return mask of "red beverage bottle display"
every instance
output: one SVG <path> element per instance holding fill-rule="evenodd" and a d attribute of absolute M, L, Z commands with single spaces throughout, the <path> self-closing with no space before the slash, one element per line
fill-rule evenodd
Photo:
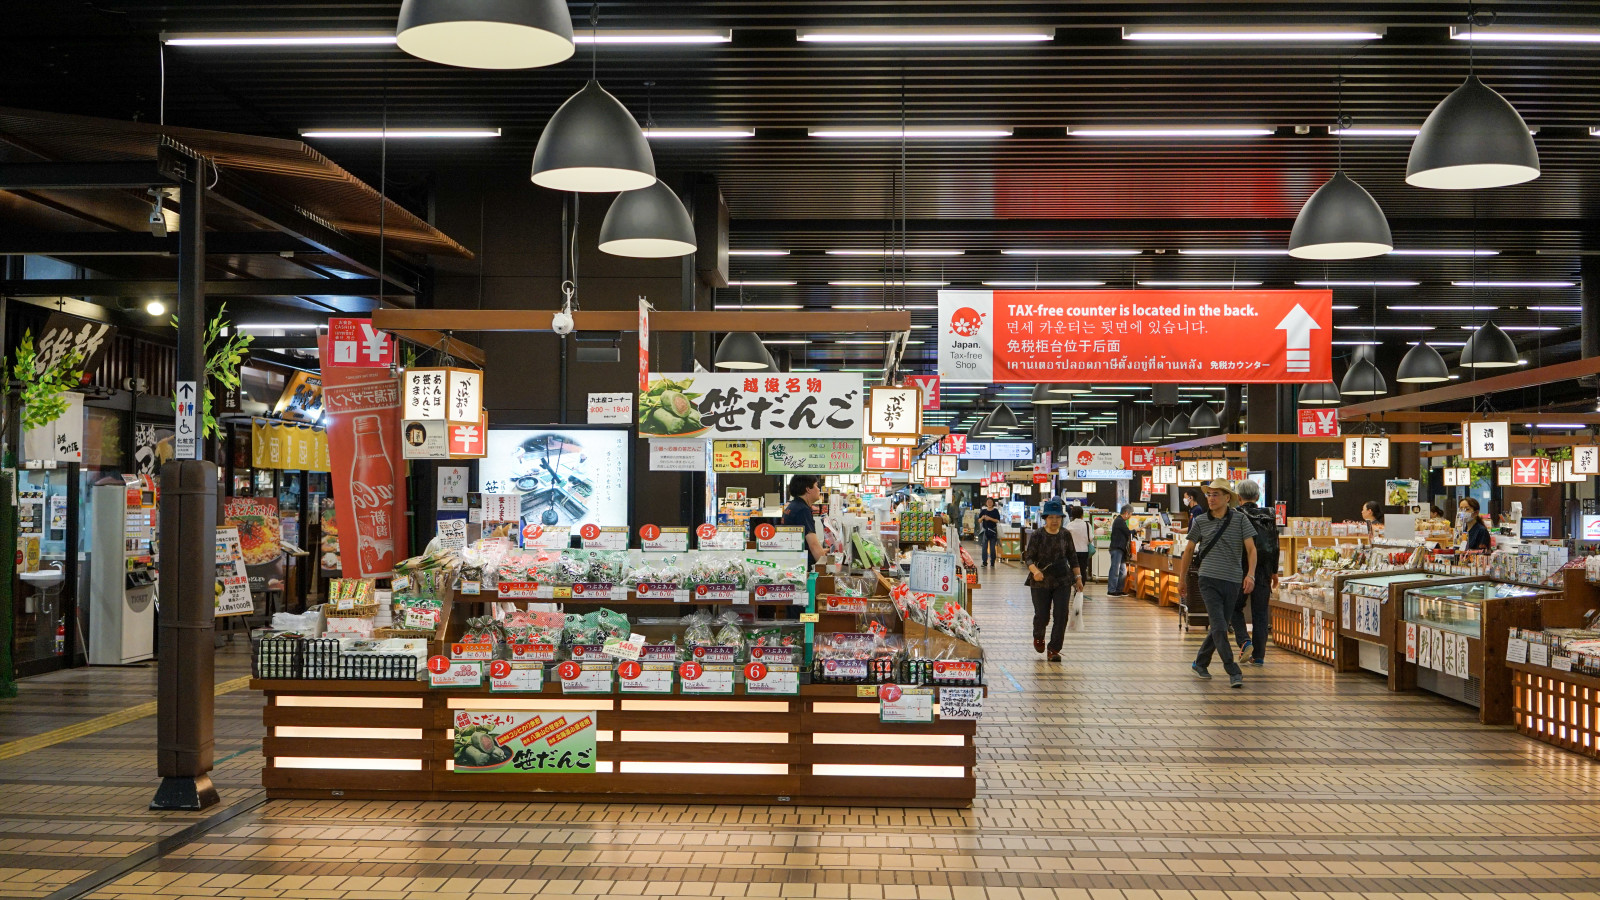
<path fill-rule="evenodd" d="M 354 424 L 355 450 L 350 485 L 356 519 L 355 534 L 361 576 L 378 575 L 392 571 L 394 565 L 393 504 L 393 469 L 384 446 L 380 417 L 375 414 L 356 417 Z"/>

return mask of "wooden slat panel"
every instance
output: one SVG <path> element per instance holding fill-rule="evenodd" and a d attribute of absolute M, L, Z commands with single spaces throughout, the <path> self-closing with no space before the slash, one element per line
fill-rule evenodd
<path fill-rule="evenodd" d="M 840 798 L 849 798 L 852 804 L 869 805 L 874 801 L 891 800 L 904 797 L 909 805 L 917 805 L 919 800 L 960 799 L 970 800 L 976 796 L 976 778 L 926 778 L 922 777 L 882 778 L 839 776 L 804 775 L 800 777 L 802 794 Z"/>
<path fill-rule="evenodd" d="M 543 791 L 652 795 L 656 794 L 731 795 L 794 795 L 798 786 L 798 775 L 651 774 L 625 773 L 557 775 L 513 774 L 470 774 L 438 771 L 433 778 L 436 792 L 465 791 L 505 792 L 512 795 Z"/>
<path fill-rule="evenodd" d="M 598 727 L 602 729 L 627 730 L 694 731 L 750 731 L 794 733 L 802 730 L 798 713 L 741 713 L 719 712 L 704 713 L 653 711 L 625 711 L 611 712 L 601 711 Z"/>
<path fill-rule="evenodd" d="M 882 764 L 907 765 L 951 765 L 971 767 L 976 765 L 976 746 L 969 744 L 960 747 L 809 744 L 803 756 L 804 763 L 855 764 L 871 765 Z"/>
<path fill-rule="evenodd" d="M 858 733 L 877 734 L 912 734 L 975 735 L 976 721 L 936 719 L 930 724 L 881 723 L 876 715 L 807 713 L 802 717 L 804 732 Z"/>
<path fill-rule="evenodd" d="M 262 711 L 263 722 L 270 734 L 273 726 L 282 725 L 409 728 L 448 728 L 449 718 L 447 710 L 435 708 L 366 708 L 265 706 Z"/>
<path fill-rule="evenodd" d="M 269 736 L 263 739 L 262 750 L 264 756 L 381 758 L 402 759 L 433 759 L 439 751 L 439 746 L 449 742 L 424 739 L 296 738 Z"/>
<path fill-rule="evenodd" d="M 282 768 L 268 766 L 263 769 L 263 786 L 270 791 L 274 789 L 329 791 L 379 791 L 421 795 L 427 793 L 432 788 L 432 774 L 428 771 L 378 771 Z"/>
<path fill-rule="evenodd" d="M 799 763 L 802 757 L 801 745 L 793 743 L 783 744 L 764 744 L 619 741 L 600 743 L 598 749 L 600 759 L 642 761 Z"/>
<path fill-rule="evenodd" d="M 249 684 L 250 690 L 261 691 L 271 697 L 280 694 L 322 696 L 335 696 L 343 694 L 382 694 L 413 697 L 426 694 L 429 689 L 419 681 L 308 680 L 274 679 L 252 679 Z"/>

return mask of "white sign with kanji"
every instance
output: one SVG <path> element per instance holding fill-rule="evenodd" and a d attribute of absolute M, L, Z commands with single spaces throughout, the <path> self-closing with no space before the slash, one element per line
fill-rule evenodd
<path fill-rule="evenodd" d="M 918 388 L 874 387 L 870 391 L 870 407 L 868 411 L 868 433 L 875 437 L 918 437 L 921 432 L 921 396 Z"/>
<path fill-rule="evenodd" d="M 1572 466 L 1571 470 L 1574 475 L 1600 475 L 1600 446 L 1585 445 L 1573 446 Z"/>
<path fill-rule="evenodd" d="M 588 394 L 587 417 L 588 424 L 616 424 L 631 425 L 633 421 L 633 403 L 634 395 L 630 393 L 598 393 L 592 392 Z"/>
<path fill-rule="evenodd" d="M 1363 468 L 1362 437 L 1356 436 L 1344 438 L 1344 452 L 1343 461 L 1348 468 Z"/>
<path fill-rule="evenodd" d="M 1507 458 L 1511 456 L 1508 422 L 1489 422 L 1474 421 L 1463 423 L 1463 454 L 1466 458 L 1482 460 Z"/>
<path fill-rule="evenodd" d="M 1387 468 L 1389 464 L 1389 452 L 1390 442 L 1387 437 L 1369 437 L 1362 437 L 1362 465 L 1367 468 Z"/>
<path fill-rule="evenodd" d="M 482 373 L 477 370 L 452 368 L 448 370 L 448 388 L 446 402 L 446 419 L 457 422 L 477 422 L 482 411 Z"/>
<path fill-rule="evenodd" d="M 463 423 L 452 422 L 448 426 L 449 452 L 453 458 L 474 457 L 482 457 L 486 456 L 485 429 L 481 421 L 477 422 Z"/>
<path fill-rule="evenodd" d="M 393 336 L 372 326 L 372 319 L 346 318 L 330 318 L 328 322 L 329 359 L 324 361 L 324 365 L 347 367 L 364 367 L 379 368 L 392 366 L 395 361 L 395 342 Z"/>
<path fill-rule="evenodd" d="M 442 368 L 412 368 L 405 371 L 402 382 L 403 392 L 403 418 L 411 420 L 441 420 L 446 418 L 447 370 Z"/>

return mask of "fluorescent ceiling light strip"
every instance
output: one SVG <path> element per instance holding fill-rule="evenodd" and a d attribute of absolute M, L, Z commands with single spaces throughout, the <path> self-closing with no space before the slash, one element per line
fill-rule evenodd
<path fill-rule="evenodd" d="M 1499 305 L 1390 305 L 1386 308 L 1392 311 L 1413 311 L 1428 312 L 1437 311 L 1460 312 L 1490 311 L 1501 309 Z"/>
<path fill-rule="evenodd" d="M 1334 330 L 1347 330 L 1368 331 L 1372 330 L 1393 331 L 1433 331 L 1435 326 L 1427 325 L 1333 325 Z M 1462 326 L 1471 330 L 1475 330 L 1477 326 Z"/>
<path fill-rule="evenodd" d="M 1068 129 L 1070 135 L 1083 137 L 1148 138 L 1191 137 L 1200 138 L 1269 136 L 1276 133 L 1276 129 L 1261 127 L 1193 127 L 1096 128 Z"/>
<path fill-rule="evenodd" d="M 795 286 L 797 282 L 790 280 L 737 280 L 728 282 L 729 286 L 764 286 L 768 287 L 783 286 Z"/>
<path fill-rule="evenodd" d="M 1443 256 L 1448 257 L 1459 256 L 1463 257 L 1480 256 L 1495 256 L 1499 254 L 1499 250 L 1487 249 L 1423 248 L 1419 249 L 1395 249 L 1386 255 L 1409 256 Z"/>
<path fill-rule="evenodd" d="M 1289 251 L 1285 249 L 1259 248 L 1203 248 L 1201 249 L 1179 249 L 1177 253 L 1181 255 L 1204 256 L 1289 256 Z"/>
<path fill-rule="evenodd" d="M 1353 126 L 1349 128 L 1342 129 L 1332 125 L 1329 129 L 1329 136 L 1367 137 L 1390 137 L 1395 138 L 1414 137 L 1420 133 L 1420 126 Z"/>
<path fill-rule="evenodd" d="M 162 33 L 161 41 L 170 46 L 209 47 L 254 47 L 299 46 L 303 47 L 395 45 L 398 41 L 394 31 L 352 31 L 346 32 L 318 31 L 275 31 L 247 32 L 182 32 Z"/>
<path fill-rule="evenodd" d="M 1438 341 L 1431 340 L 1427 342 L 1430 346 L 1437 347 L 1459 347 L 1464 346 L 1466 342 Z M 1421 342 L 1410 341 L 1406 342 L 1408 346 L 1415 346 Z"/>
<path fill-rule="evenodd" d="M 574 44 L 627 45 L 669 45 L 729 43 L 732 39 L 731 29 L 710 30 L 674 29 L 647 30 L 603 29 L 593 33 L 587 30 L 574 29 Z"/>
<path fill-rule="evenodd" d="M 873 257 L 896 256 L 921 257 L 953 257 L 965 255 L 965 250 L 915 249 L 909 249 L 902 251 L 898 249 L 885 250 L 861 249 L 847 249 L 843 250 L 825 250 L 826 255 L 848 257 Z"/>
<path fill-rule="evenodd" d="M 1337 304 L 1332 306 L 1333 311 L 1351 311 L 1359 309 L 1359 307 L 1355 305 L 1339 305 Z"/>
<path fill-rule="evenodd" d="M 1217 288 L 1240 287 L 1253 287 L 1261 285 L 1262 281 L 1181 281 L 1153 280 L 1137 282 L 1140 286 L 1170 288 Z"/>
<path fill-rule="evenodd" d="M 463 128 L 323 128 L 301 129 L 299 133 L 301 137 L 331 139 L 433 139 L 456 138 L 488 138 L 501 136 L 501 128 Z"/>
<path fill-rule="evenodd" d="M 1105 282 L 1090 280 L 1038 280 L 1034 281 L 985 281 L 981 283 L 985 286 L 1008 288 L 1056 287 L 1097 287 L 1104 286 Z"/>
<path fill-rule="evenodd" d="M 807 43 L 896 44 L 932 43 L 937 44 L 985 43 L 1022 43 L 1051 41 L 1055 36 L 1055 28 L 976 27 L 902 28 L 895 27 L 863 28 L 797 28 L 796 41 Z"/>
<path fill-rule="evenodd" d="M 297 332 L 315 331 L 325 326 L 325 323 L 249 323 L 231 326 L 242 331 L 266 331 L 277 330 Z"/>
<path fill-rule="evenodd" d="M 938 306 L 931 304 L 912 304 L 899 307 L 891 305 L 887 306 L 878 304 L 836 304 L 831 308 L 839 310 L 873 311 L 926 310 L 935 310 Z"/>
<path fill-rule="evenodd" d="M 807 339 L 763 339 L 763 344 L 770 345 L 802 345 L 810 343 Z"/>
<path fill-rule="evenodd" d="M 1576 305 L 1564 305 L 1560 306 L 1530 306 L 1526 308 L 1531 311 L 1544 312 L 1581 312 L 1583 307 Z"/>
<path fill-rule="evenodd" d="M 1333 346 L 1379 346 L 1383 342 L 1377 341 L 1363 340 L 1349 341 L 1338 340 L 1330 342 Z"/>
<path fill-rule="evenodd" d="M 1123 39 L 1134 41 L 1202 43 L 1284 43 L 1361 41 L 1381 39 L 1387 31 L 1383 26 L 1287 26 L 1140 26 L 1123 28 Z"/>
<path fill-rule="evenodd" d="M 792 255 L 790 250 L 728 250 L 729 256 L 758 257 L 779 257 Z"/>
<path fill-rule="evenodd" d="M 947 281 L 887 281 L 848 280 L 844 281 L 831 281 L 827 283 L 831 286 L 860 287 L 940 287 L 947 286 L 951 283 Z M 882 307 L 870 307 L 874 308 L 884 308 Z"/>
<path fill-rule="evenodd" d="M 1042 257 L 1061 256 L 1124 256 L 1141 255 L 1144 251 L 1137 249 L 1073 249 L 1004 249 L 1000 251 L 1002 255 L 1015 256 L 1038 256 Z"/>
<path fill-rule="evenodd" d="M 1476 42 L 1515 43 L 1600 43 L 1600 32 L 1591 30 L 1560 28 L 1525 28 L 1497 26 L 1466 29 L 1460 26 L 1451 26 L 1451 40 L 1470 40 Z"/>
<path fill-rule="evenodd" d="M 677 128 L 647 127 L 643 129 L 646 137 L 650 139 L 732 139 L 753 137 L 755 133 L 753 128 L 743 127 L 705 127 L 701 128 L 685 127 Z"/>
<path fill-rule="evenodd" d="M 903 137 L 907 139 L 981 139 L 1011 137 L 1013 133 L 1013 128 L 914 127 L 905 129 L 884 127 L 828 127 L 828 128 L 807 128 L 808 136 L 819 138 L 898 140 Z"/>
<path fill-rule="evenodd" d="M 714 308 L 720 311 L 761 310 L 801 310 L 803 306 L 799 304 L 717 304 Z"/>
<path fill-rule="evenodd" d="M 1563 329 L 1559 326 L 1537 326 L 1515 325 L 1500 325 L 1501 330 L 1509 332 L 1515 331 L 1534 332 L 1559 331 Z M 1459 327 L 1463 330 L 1472 331 L 1476 331 L 1479 326 L 1464 325 Z"/>
<path fill-rule="evenodd" d="M 1506 288 L 1569 288 L 1577 286 L 1574 282 L 1568 281 L 1453 281 L 1451 285 L 1459 287 Z"/>
<path fill-rule="evenodd" d="M 1349 280 L 1296 280 L 1295 285 L 1306 287 L 1411 287 L 1418 286 L 1421 282 L 1410 280 L 1383 280 L 1371 281 Z"/>
<path fill-rule="evenodd" d="M 1593 426 L 1579 423 L 1538 423 L 1531 426 L 1538 429 L 1585 429 Z"/>

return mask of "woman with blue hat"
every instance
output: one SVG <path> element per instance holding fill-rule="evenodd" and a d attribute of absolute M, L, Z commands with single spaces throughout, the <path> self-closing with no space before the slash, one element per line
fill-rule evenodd
<path fill-rule="evenodd" d="M 1044 503 L 1042 510 L 1044 526 L 1031 534 L 1022 560 L 1028 565 L 1029 575 L 1025 583 L 1031 588 L 1035 613 L 1033 623 L 1034 649 L 1042 654 L 1048 650 L 1048 662 L 1060 661 L 1069 611 L 1069 604 L 1074 591 L 1083 589 L 1077 551 L 1071 536 L 1062 526 L 1066 508 L 1061 500 L 1053 498 Z M 1047 625 L 1051 626 L 1048 647 L 1045 638 Z"/>

